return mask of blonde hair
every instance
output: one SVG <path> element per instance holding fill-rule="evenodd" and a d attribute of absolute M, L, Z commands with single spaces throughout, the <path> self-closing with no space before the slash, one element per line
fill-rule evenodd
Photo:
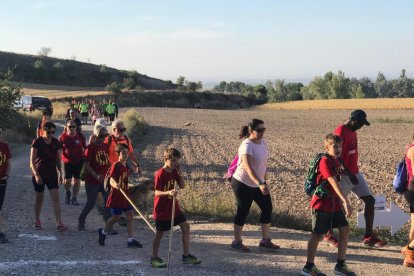
<path fill-rule="evenodd" d="M 342 144 L 342 140 L 343 141 L 341 137 L 337 135 L 331 133 L 327 135 L 326 135 L 324 139 L 324 146 L 326 147 L 333 144 L 336 145 Z"/>
<path fill-rule="evenodd" d="M 164 152 L 163 156 L 164 160 L 166 160 L 170 159 L 174 157 L 179 158 L 181 158 L 181 154 L 176 148 L 170 147 L 171 148 L 167 148 Z"/>

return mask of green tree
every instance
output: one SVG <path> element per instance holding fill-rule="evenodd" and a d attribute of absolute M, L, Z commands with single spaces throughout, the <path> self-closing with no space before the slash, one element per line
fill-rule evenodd
<path fill-rule="evenodd" d="M 11 69 L 8 69 L 8 71 L 0 77 L 0 113 L 2 118 L 0 121 L 0 127 L 4 129 L 10 128 L 13 115 L 16 112 L 13 107 L 16 102 L 20 100 L 21 96 L 20 87 L 12 83 L 13 73 Z"/>
<path fill-rule="evenodd" d="M 377 78 L 375 83 L 374 85 L 376 92 L 378 95 L 378 97 L 383 97 L 381 98 L 390 97 L 392 94 L 392 90 L 391 92 L 392 87 L 390 83 L 386 79 L 383 73 L 379 72 L 378 73 Z"/>
<path fill-rule="evenodd" d="M 196 90 L 201 90 L 203 87 L 203 85 L 201 81 L 198 81 L 196 84 Z"/>
<path fill-rule="evenodd" d="M 121 85 L 116 82 L 112 82 L 112 83 L 107 85 L 105 88 L 106 91 L 108 91 L 114 95 L 115 100 L 118 100 L 118 98 L 121 94 L 122 93 L 122 89 Z"/>
<path fill-rule="evenodd" d="M 338 71 L 338 74 L 333 74 L 332 72 L 328 72 L 325 76 L 325 80 L 328 82 L 329 90 L 329 94 L 328 98 L 333 99 L 342 99 L 349 98 L 349 78 L 345 77 L 345 75 L 342 71 Z"/>
<path fill-rule="evenodd" d="M 186 81 L 186 89 L 189 91 L 196 91 L 197 89 L 197 83 L 195 82 L 190 81 Z"/>
<path fill-rule="evenodd" d="M 33 65 L 34 69 L 34 74 L 35 82 L 42 82 L 45 80 L 46 76 L 46 67 L 43 61 L 41 60 L 36 60 Z"/>
<path fill-rule="evenodd" d="M 52 51 L 53 50 L 49 47 L 42 47 L 38 53 L 39 56 L 43 57 L 47 57 Z"/>

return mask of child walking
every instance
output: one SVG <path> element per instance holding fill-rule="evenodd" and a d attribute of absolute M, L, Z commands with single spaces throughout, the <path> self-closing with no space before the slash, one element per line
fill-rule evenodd
<path fill-rule="evenodd" d="M 105 245 L 105 239 L 107 235 L 111 230 L 116 222 L 118 222 L 121 216 L 122 212 L 126 213 L 128 237 L 127 246 L 130 248 L 142 248 L 143 246 L 140 242 L 133 238 L 133 230 L 134 226 L 133 217 L 133 208 L 124 196 L 119 190 L 122 189 L 128 195 L 128 169 L 126 164 L 129 154 L 128 146 L 124 144 L 118 144 L 115 149 L 115 151 L 119 156 L 119 161 L 112 165 L 109 172 L 111 190 L 106 203 L 106 208 L 111 208 L 112 216 L 106 223 L 104 228 L 98 229 L 99 244 L 103 246 Z"/>
<path fill-rule="evenodd" d="M 338 259 L 333 271 L 335 275 L 343 275 L 352 276 L 356 274 L 349 269 L 345 263 L 345 258 L 349 236 L 349 226 L 346 217 L 350 217 L 352 210 L 348 198 L 344 196 L 339 183 L 339 178 L 341 165 L 338 159 L 341 155 L 342 141 L 340 137 L 333 134 L 329 134 L 324 138 L 325 155 L 321 158 L 318 169 L 317 180 L 317 187 L 310 203 L 312 211 L 312 232 L 307 249 L 307 260 L 306 264 L 301 272 L 301 275 L 323 276 L 326 275 L 315 266 L 314 261 L 319 242 L 325 233 L 332 228 L 339 228 L 340 238 L 338 249 Z"/>
<path fill-rule="evenodd" d="M 3 141 L 3 137 L 2 134 L 3 130 L 4 129 L 0 128 L 0 243 L 4 243 L 8 242 L 8 240 L 5 235 L 2 231 L 2 216 L 1 212 L 4 201 L 5 194 L 11 167 L 11 154 L 9 146 Z"/>
<path fill-rule="evenodd" d="M 153 215 L 156 225 L 156 234 L 153 243 L 153 251 L 150 263 L 153 267 L 161 268 L 168 266 L 158 255 L 160 245 L 164 232 L 171 230 L 171 222 L 173 198 L 177 196 L 178 192 L 175 188 L 176 183 L 182 190 L 185 186 L 184 180 L 181 174 L 179 162 L 181 154 L 176 148 L 169 148 L 164 151 L 164 166 L 155 173 L 155 186 L 154 209 Z M 200 264 L 201 260 L 189 253 L 190 233 L 190 227 L 186 220 L 186 219 L 179 206 L 178 201 L 175 202 L 174 226 L 179 225 L 182 232 L 182 241 L 183 251 L 182 260 L 183 264 Z"/>

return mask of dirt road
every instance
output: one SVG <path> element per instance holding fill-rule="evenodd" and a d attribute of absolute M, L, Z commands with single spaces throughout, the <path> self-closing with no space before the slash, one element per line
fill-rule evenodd
<path fill-rule="evenodd" d="M 45 194 L 45 202 L 41 217 L 45 229 L 38 231 L 32 229 L 34 193 L 30 178 L 29 161 L 29 146 L 23 145 L 13 149 L 12 171 L 3 208 L 6 221 L 6 234 L 11 242 L 0 245 L 0 275 L 165 275 L 167 270 L 151 268 L 149 264 L 153 234 L 139 218 L 135 220 L 136 237 L 144 244 L 144 249 L 127 249 L 126 244 L 126 227 L 116 226 L 120 234 L 108 237 L 104 248 L 97 243 L 97 229 L 103 226 L 103 221 L 95 209 L 88 216 L 85 232 L 77 232 L 77 219 L 86 200 L 83 185 L 79 197 L 80 206 L 69 206 L 64 204 L 64 188 L 60 188 L 63 221 L 69 225 L 69 231 L 62 233 L 56 233 L 53 212 L 48 193 Z M 232 225 L 207 221 L 194 221 L 190 219 L 192 234 L 191 252 L 204 262 L 198 266 L 185 266 L 181 264 L 181 245 L 180 230 L 175 231 L 173 253 L 171 268 L 171 275 L 298 275 L 306 259 L 306 245 L 309 233 L 301 231 L 272 228 L 272 235 L 281 248 L 277 253 L 262 252 L 257 246 L 260 236 L 259 227 L 254 225 L 246 225 L 244 242 L 253 249 L 251 253 L 243 254 L 229 250 L 229 245 L 232 240 Z M 205 116 L 217 116 L 223 118 L 228 115 L 228 111 L 190 110 L 146 108 L 140 110 L 151 127 L 149 133 L 137 147 L 141 152 L 142 163 L 148 176 L 160 165 L 159 160 L 163 145 L 178 144 L 187 139 L 189 133 L 203 137 L 212 129 L 204 119 L 202 125 L 187 131 L 181 130 L 184 123 Z M 381 250 L 360 248 L 358 239 L 349 243 L 348 264 L 359 275 L 414 275 L 414 270 L 402 266 L 402 257 L 399 246 L 392 245 Z M 331 275 L 336 258 L 335 249 L 321 244 L 316 263 L 325 272 Z M 159 255 L 166 260 L 168 247 L 168 235 L 165 235 Z M 239 116 L 248 117 L 253 115 L 252 111 L 237 111 Z M 214 164 L 212 156 L 206 165 L 212 170 L 218 164 Z M 220 177 L 218 170 L 208 177 Z M 202 146 L 193 144 L 192 146 L 202 148 Z M 194 179 L 202 176 L 192 175 Z"/>

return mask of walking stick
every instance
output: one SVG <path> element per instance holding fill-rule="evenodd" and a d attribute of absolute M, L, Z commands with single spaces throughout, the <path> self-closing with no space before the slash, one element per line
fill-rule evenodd
<path fill-rule="evenodd" d="M 127 194 L 121 189 L 119 189 L 123 195 L 135 210 L 142 218 L 154 233 L 156 233 L 156 231 L 152 225 L 151 224 L 134 204 Z"/>
<path fill-rule="evenodd" d="M 175 194 L 173 197 L 172 213 L 171 218 L 171 225 L 169 241 L 168 259 L 167 266 L 167 275 L 169 275 L 170 260 L 172 248 L 173 234 L 173 230 L 175 214 L 176 196 Z M 174 190 L 178 189 L 177 188 L 177 182 L 175 182 L 174 185 Z"/>

